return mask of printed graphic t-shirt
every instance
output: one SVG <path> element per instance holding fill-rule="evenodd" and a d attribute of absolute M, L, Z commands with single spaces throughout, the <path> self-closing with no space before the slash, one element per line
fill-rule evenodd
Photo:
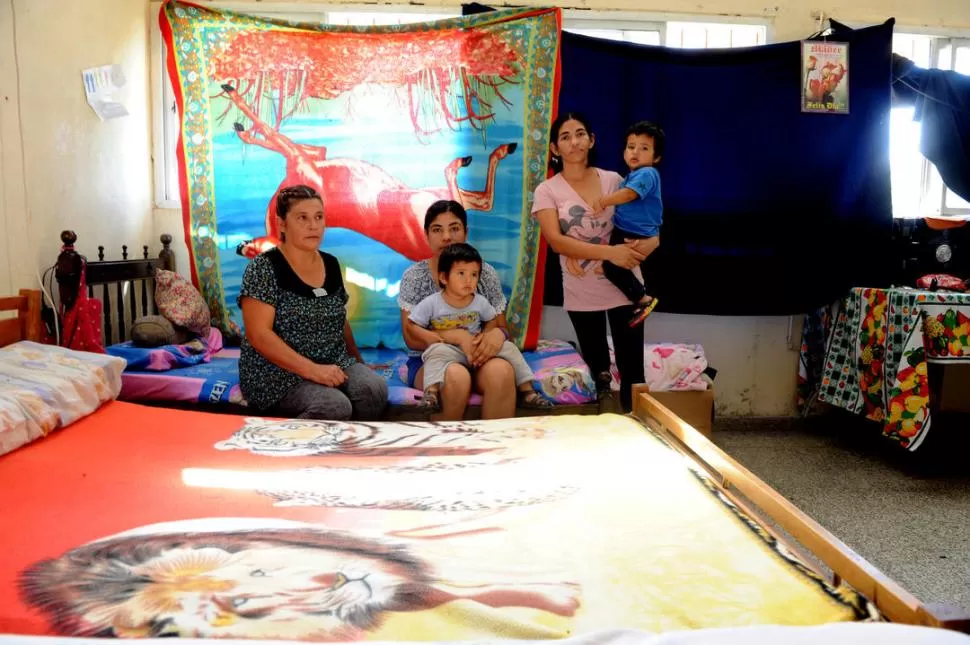
<path fill-rule="evenodd" d="M 560 229 L 567 236 L 593 244 L 608 244 L 613 227 L 614 207 L 608 207 L 598 213 L 593 213 L 590 207 L 559 173 L 539 185 L 535 190 L 532 214 L 545 209 L 555 209 L 558 214 Z M 563 277 L 564 307 L 567 311 L 600 311 L 631 304 L 618 288 L 603 276 L 602 260 L 579 260 L 560 256 Z M 603 196 L 617 191 L 622 179 L 618 173 L 597 169 Z"/>
<path fill-rule="evenodd" d="M 464 329 L 473 334 L 478 334 L 481 330 L 483 325 L 497 316 L 496 310 L 485 297 L 476 292 L 472 301 L 468 306 L 461 308 L 456 308 L 448 304 L 444 299 L 440 291 L 424 299 L 410 311 L 409 319 L 422 327 L 436 331 L 441 331 L 457 329 Z"/>

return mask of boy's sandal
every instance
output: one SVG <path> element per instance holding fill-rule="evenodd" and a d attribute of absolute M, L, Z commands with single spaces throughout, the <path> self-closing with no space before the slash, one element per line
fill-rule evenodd
<path fill-rule="evenodd" d="M 429 391 L 424 391 L 423 395 L 419 402 L 419 407 L 430 413 L 436 413 L 441 411 L 441 405 L 438 392 L 427 390 Z"/>
<path fill-rule="evenodd" d="M 548 409 L 554 407 L 554 404 L 534 390 L 521 394 L 519 403 L 523 408 L 534 409 Z"/>
<path fill-rule="evenodd" d="M 634 310 L 634 314 L 629 323 L 629 327 L 635 327 L 643 322 L 656 306 L 658 301 L 657 297 L 651 297 L 650 301 L 643 305 L 637 306 Z"/>

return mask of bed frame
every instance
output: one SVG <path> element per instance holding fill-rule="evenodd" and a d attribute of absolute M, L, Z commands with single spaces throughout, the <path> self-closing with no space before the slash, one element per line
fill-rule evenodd
<path fill-rule="evenodd" d="M 711 475 L 718 488 L 743 511 L 760 520 L 765 529 L 790 550 L 801 555 L 804 562 L 817 573 L 833 582 L 845 581 L 869 599 L 892 622 L 944 628 L 970 633 L 970 612 L 951 605 L 924 604 L 868 562 L 751 472 L 717 447 L 709 440 L 649 395 L 647 385 L 634 386 L 634 416 Z M 19 296 L 0 298 L 0 311 L 15 310 L 18 314 L 14 324 L 0 323 L 0 347 L 23 339 L 32 340 L 40 333 L 41 296 L 39 291 L 22 290 Z M 816 559 L 832 570 L 831 576 L 812 562 Z M 794 542 L 775 527 L 779 527 L 799 543 Z"/>
<path fill-rule="evenodd" d="M 818 573 L 833 583 L 844 581 L 868 598 L 892 622 L 945 628 L 970 633 L 970 611 L 951 605 L 930 603 L 924 604 L 884 574 L 750 471 L 740 464 L 651 396 L 646 385 L 636 385 L 634 389 L 634 414 L 640 422 L 654 430 L 710 474 L 724 494 L 743 511 L 760 520 L 764 526 L 779 542 L 800 555 L 805 562 Z M 831 575 L 813 565 L 812 559 L 818 560 L 831 570 Z"/>
<path fill-rule="evenodd" d="M 157 313 L 154 298 L 154 276 L 156 269 L 176 271 L 174 252 L 169 248 L 173 238 L 167 234 L 161 235 L 160 240 L 163 247 L 156 258 L 150 258 L 148 245 L 142 246 L 142 258 L 128 258 L 128 245 L 122 245 L 122 260 L 105 260 L 105 246 L 98 246 L 98 261 L 91 261 L 74 250 L 78 237 L 74 231 L 61 231 L 60 238 L 63 245 L 55 266 L 55 274 L 60 302 L 67 308 L 71 307 L 77 298 L 82 265 L 86 263 L 87 296 L 103 301 L 103 340 L 106 345 L 127 340 L 132 323 L 136 318 Z"/>
<path fill-rule="evenodd" d="M 18 296 L 6 297 L 0 297 L 0 347 L 24 340 L 43 342 L 43 327 L 41 317 L 41 291 L 21 289 Z M 10 317 L 8 312 L 16 312 L 16 316 Z"/>

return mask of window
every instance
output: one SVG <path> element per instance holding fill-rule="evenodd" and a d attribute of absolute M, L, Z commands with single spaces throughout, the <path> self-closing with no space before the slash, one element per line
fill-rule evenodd
<path fill-rule="evenodd" d="M 945 187 L 937 169 L 920 154 L 920 124 L 913 121 L 914 108 L 909 106 L 892 107 L 890 121 L 890 161 L 892 180 L 892 201 L 894 218 L 911 218 L 929 215 L 950 216 L 970 214 L 970 204 Z M 965 40 L 924 34 L 896 33 L 893 39 L 893 52 L 911 60 L 919 67 L 951 70 L 970 75 L 970 40 Z"/>
<path fill-rule="evenodd" d="M 706 23 L 691 22 L 668 22 L 666 26 L 666 38 L 665 43 L 668 47 L 691 48 L 727 48 L 756 46 L 766 44 L 767 30 L 764 25 Z"/>
<path fill-rule="evenodd" d="M 667 45 L 672 47 L 699 48 L 741 47 L 765 44 L 768 33 L 767 20 L 755 25 L 729 22 L 680 22 L 651 18 L 642 14 L 627 12 L 598 12 L 583 10 L 563 10 L 563 27 L 566 31 L 596 37 L 646 45 Z M 165 53 L 157 23 L 153 20 L 152 39 L 153 64 L 152 71 L 154 118 L 154 149 L 155 203 L 160 208 L 180 208 L 176 148 L 179 126 L 174 94 L 166 70 Z M 245 2 L 217 2 L 213 6 L 264 17 L 342 25 L 380 25 L 432 21 L 461 15 L 458 8 L 405 5 L 386 6 L 382 8 L 343 6 L 338 10 L 329 11 L 320 6 L 287 3 L 286 9 L 266 10 L 265 3 Z M 152 2 L 152 13 L 156 16 L 161 3 Z"/>
<path fill-rule="evenodd" d="M 608 19 L 589 17 L 590 11 L 575 11 L 565 10 L 563 18 L 563 30 L 571 32 L 601 38 L 647 45 L 659 45 L 681 48 L 725 48 L 764 45 L 767 40 L 767 24 L 742 24 L 714 22 L 685 22 L 661 20 L 650 21 L 642 17 L 632 17 L 622 13 Z"/>
<path fill-rule="evenodd" d="M 361 26 L 389 25 L 440 20 L 455 17 L 459 13 L 437 13 L 417 12 L 405 13 L 378 11 L 361 11 L 357 12 L 333 11 L 326 14 L 325 22 L 336 25 Z"/>
<path fill-rule="evenodd" d="M 661 45 L 661 26 L 654 29 L 647 25 L 647 28 L 635 29 L 610 28 L 604 26 L 592 27 L 587 24 L 580 27 L 570 27 L 567 22 L 564 26 L 564 30 L 573 33 L 599 38 L 648 45 Z"/>

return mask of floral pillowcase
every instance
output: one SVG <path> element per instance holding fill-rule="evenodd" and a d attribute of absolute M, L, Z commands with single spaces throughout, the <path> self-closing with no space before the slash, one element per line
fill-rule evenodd
<path fill-rule="evenodd" d="M 197 289 L 189 282 L 175 272 L 164 270 L 157 270 L 155 277 L 156 286 L 155 293 L 155 301 L 160 314 L 176 326 L 182 327 L 206 339 L 209 335 L 211 314 L 207 304 Z"/>

